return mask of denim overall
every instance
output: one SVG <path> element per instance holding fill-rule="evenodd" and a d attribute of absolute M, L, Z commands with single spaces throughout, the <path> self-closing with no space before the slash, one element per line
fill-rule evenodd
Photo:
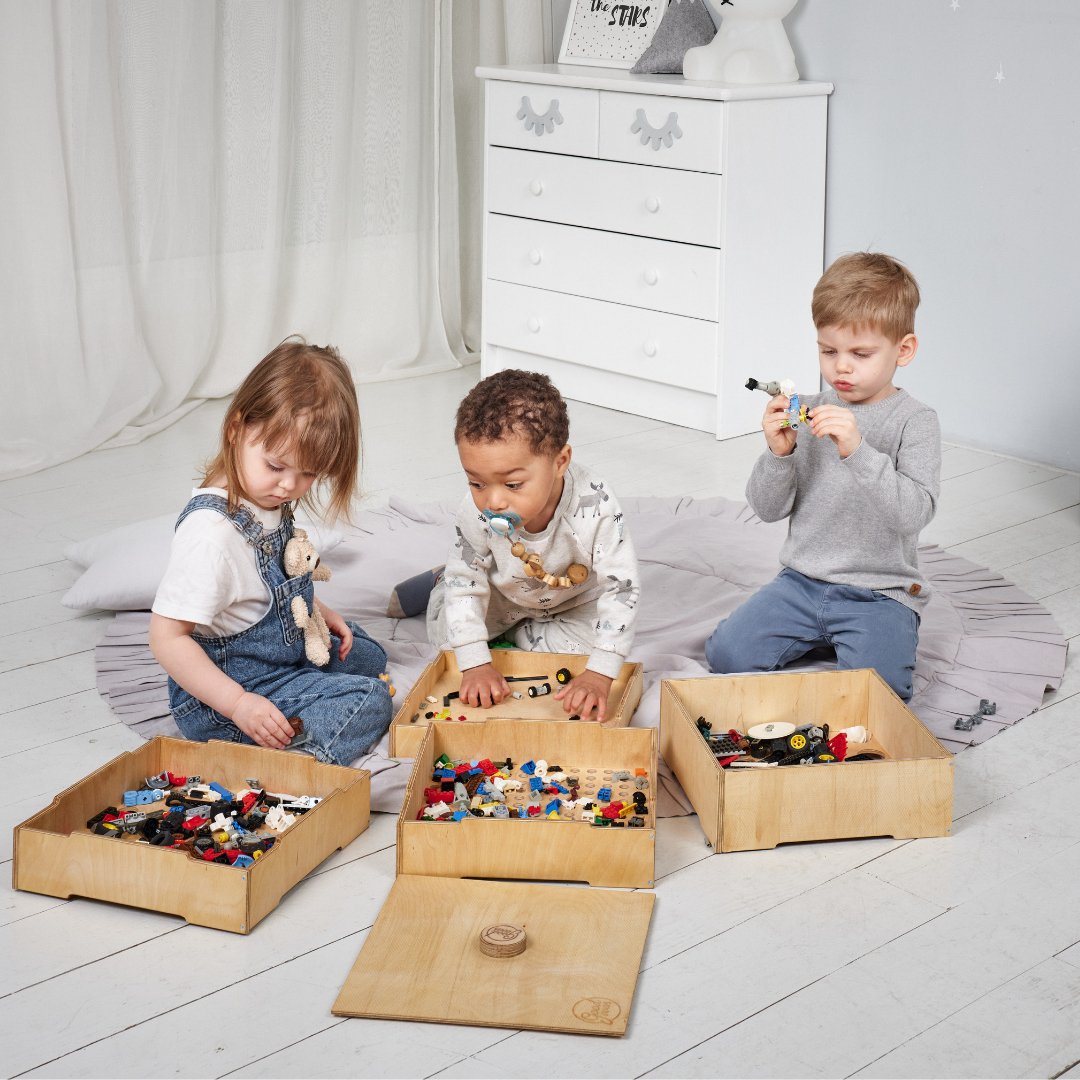
<path fill-rule="evenodd" d="M 238 633 L 222 637 L 192 635 L 214 664 L 246 690 L 269 699 L 286 717 L 301 717 L 305 732 L 293 740 L 290 749 L 302 749 L 325 763 L 348 765 L 377 742 L 389 726 L 393 710 L 387 686 L 377 675 L 385 671 L 385 651 L 356 624 L 349 622 L 355 640 L 345 661 L 338 660 L 338 638 L 332 637 L 329 664 L 320 669 L 306 660 L 303 633 L 295 624 L 290 605 L 294 596 L 301 596 L 310 611 L 315 593 L 310 573 L 288 578 L 283 567 L 284 546 L 294 533 L 291 508 L 284 506 L 280 525 L 267 532 L 245 506 L 230 515 L 226 499 L 213 493 L 193 496 L 177 520 L 177 526 L 195 509 L 213 509 L 229 519 L 249 544 L 271 599 L 269 609 L 260 621 Z M 232 723 L 168 679 L 170 708 L 183 736 L 194 741 L 221 740 L 253 744 L 253 740 Z"/>

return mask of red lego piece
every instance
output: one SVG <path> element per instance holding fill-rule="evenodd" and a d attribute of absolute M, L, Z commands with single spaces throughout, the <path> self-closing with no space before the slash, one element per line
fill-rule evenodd
<path fill-rule="evenodd" d="M 621 802 L 613 802 L 601 812 L 603 817 L 608 818 L 613 820 L 618 818 L 624 804 Z"/>
<path fill-rule="evenodd" d="M 186 784 L 187 780 L 186 776 L 179 776 L 175 775 L 170 772 L 167 772 L 167 777 L 171 787 L 180 787 Z"/>
<path fill-rule="evenodd" d="M 453 792 L 448 791 L 444 791 L 439 788 L 427 788 L 424 792 L 424 796 L 426 803 L 430 805 L 438 802 L 449 803 L 453 802 Z"/>
<path fill-rule="evenodd" d="M 528 817 L 534 817 L 538 816 L 541 812 L 540 806 L 531 805 L 527 807 L 527 813 Z"/>
<path fill-rule="evenodd" d="M 847 737 L 846 733 L 842 732 L 834 736 L 828 743 L 830 751 L 835 755 L 837 761 L 841 762 L 845 760 L 847 752 Z"/>
<path fill-rule="evenodd" d="M 193 832 L 199 829 L 202 825 L 206 824 L 210 819 L 198 816 L 194 816 L 185 820 L 182 826 L 182 830 Z"/>
<path fill-rule="evenodd" d="M 248 813 L 258 800 L 258 794 L 250 791 L 242 798 L 242 813 L 244 814 Z"/>
<path fill-rule="evenodd" d="M 479 760 L 477 767 L 481 769 L 485 776 L 492 776 L 497 770 L 496 766 L 488 759 Z"/>

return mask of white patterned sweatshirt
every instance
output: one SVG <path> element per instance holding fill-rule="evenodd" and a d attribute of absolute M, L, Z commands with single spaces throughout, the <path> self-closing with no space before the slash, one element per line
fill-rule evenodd
<path fill-rule="evenodd" d="M 616 499 L 604 482 L 573 461 L 564 475 L 563 493 L 547 528 L 534 534 L 518 529 L 512 539 L 494 534 L 468 493 L 463 500 L 456 519 L 457 540 L 450 550 L 444 576 L 447 639 L 462 670 L 490 662 L 489 638 L 526 619 L 549 620 L 563 613 L 578 624 L 588 615 L 592 639 L 581 643 L 592 651 L 586 668 L 616 679 L 632 645 L 640 582 L 637 558 Z M 514 539 L 520 539 L 549 573 L 563 576 L 571 563 L 580 563 L 589 569 L 589 576 L 579 585 L 568 588 L 551 587 L 526 574 L 524 563 L 509 550 Z"/>

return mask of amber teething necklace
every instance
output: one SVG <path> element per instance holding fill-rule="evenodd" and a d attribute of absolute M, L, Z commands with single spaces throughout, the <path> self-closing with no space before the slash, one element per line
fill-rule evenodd
<path fill-rule="evenodd" d="M 526 576 L 544 581 L 547 586 L 558 588 L 568 588 L 583 583 L 588 577 L 588 568 L 578 563 L 572 563 L 567 569 L 565 575 L 556 575 L 548 573 L 542 565 L 541 558 L 537 553 L 528 551 L 521 540 L 513 540 L 510 549 L 512 554 L 523 561 Z M 492 531 L 497 535 L 510 539 L 522 521 L 518 515 L 510 513 L 499 514 L 486 509 L 482 513 Z"/>

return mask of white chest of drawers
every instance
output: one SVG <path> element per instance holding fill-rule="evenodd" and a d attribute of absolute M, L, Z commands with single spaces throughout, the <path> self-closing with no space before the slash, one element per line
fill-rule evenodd
<path fill-rule="evenodd" d="M 758 429 L 765 399 L 743 389 L 747 378 L 792 379 L 807 394 L 820 386 L 810 307 L 811 292 L 823 266 L 827 82 L 750 87 L 688 82 L 677 76 L 635 76 L 621 70 L 537 65 L 477 68 L 477 75 L 487 80 L 482 374 L 518 366 L 550 374 L 565 396 L 731 437 Z"/>

